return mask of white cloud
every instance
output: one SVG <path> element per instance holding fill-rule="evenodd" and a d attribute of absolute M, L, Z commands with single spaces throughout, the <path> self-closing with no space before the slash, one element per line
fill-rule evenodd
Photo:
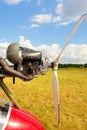
<path fill-rule="evenodd" d="M 39 23 L 49 23 L 54 22 L 52 23 L 60 21 L 61 19 L 59 16 L 55 17 L 54 17 L 50 14 L 39 14 L 37 15 L 36 15 L 32 17 L 31 21 Z"/>
<path fill-rule="evenodd" d="M 29 28 L 31 29 L 34 28 L 38 28 L 40 26 L 36 24 L 31 24 Z"/>
<path fill-rule="evenodd" d="M 29 39 L 27 41 L 23 36 L 19 36 L 19 46 L 26 47 L 33 49 L 34 48 L 31 43 Z"/>
<path fill-rule="evenodd" d="M 4 58 L 6 58 L 6 50 L 8 46 L 10 43 L 6 42 L 0 42 L 0 56 Z"/>
<path fill-rule="evenodd" d="M 63 3 L 59 3 L 58 5 L 57 3 L 56 12 L 57 14 L 62 15 L 63 13 Z"/>
<path fill-rule="evenodd" d="M 4 0 L 6 3 L 11 5 L 12 4 L 18 4 L 23 0 Z"/>
<path fill-rule="evenodd" d="M 55 16 L 57 17 L 52 18 L 52 22 L 55 23 L 61 21 L 61 18 L 59 16 Z"/>
<path fill-rule="evenodd" d="M 57 4 L 56 11 L 56 13 L 69 19 L 76 20 L 78 19 L 76 18 L 79 18 L 82 14 L 87 13 L 87 7 L 86 0 L 68 0 L 64 1 L 64 0 L 62 2 Z"/>
<path fill-rule="evenodd" d="M 25 29 L 29 30 L 34 28 L 38 28 L 40 26 L 36 24 L 32 24 L 29 26 L 20 26 L 20 29 Z"/>
<path fill-rule="evenodd" d="M 43 53 L 43 57 L 45 57 L 47 55 L 49 57 L 50 61 L 53 61 L 55 57 L 56 58 L 60 51 L 60 49 L 58 45 L 59 44 L 54 43 L 50 45 L 43 44 L 35 48 L 38 50 L 41 50 Z"/>
<path fill-rule="evenodd" d="M 64 2 L 64 7 L 63 11 L 64 9 L 64 14 L 69 17 L 77 17 L 79 15 L 83 15 L 81 14 L 87 13 L 87 7 L 86 0 L 67 0 L 65 4 Z"/>
<path fill-rule="evenodd" d="M 49 23 L 51 21 L 52 17 L 52 15 L 50 14 L 41 14 L 33 16 L 32 21 L 39 23 Z"/>
<path fill-rule="evenodd" d="M 66 62 L 67 64 L 67 62 L 76 63 L 87 63 L 87 44 L 81 44 L 77 45 L 73 44 L 71 44 L 68 46 L 67 47 L 64 52 L 62 56 L 62 60 L 60 61 Z M 63 60 L 64 60 L 65 61 L 63 61 Z"/>
<path fill-rule="evenodd" d="M 87 63 L 87 45 L 85 44 L 78 45 L 72 44 L 70 45 L 68 45 L 64 51 L 61 56 L 60 62 L 63 63 L 78 63 L 76 64 L 81 63 L 82 64 Z M 49 46 L 47 45 L 42 45 L 37 48 L 38 49 L 43 51 L 44 54 L 44 51 L 42 50 L 45 50 L 45 52 L 49 58 L 52 62 L 58 55 L 61 49 L 58 45 L 59 44 L 54 44 L 50 45 Z M 44 55 L 45 57 L 45 54 Z"/>
<path fill-rule="evenodd" d="M 69 20 L 71 21 L 63 21 L 59 23 L 58 22 L 58 26 L 64 26 L 69 24 L 73 21 Z"/>
<path fill-rule="evenodd" d="M 19 2 L 24 2 L 22 1 L 27 2 L 25 1 L 29 2 L 31 0 L 3 0 L 4 2 L 10 5 L 16 4 L 14 5 L 21 3 Z"/>
<path fill-rule="evenodd" d="M 57 1 L 58 3 L 56 7 L 56 14 L 60 16 L 61 17 L 61 21 L 57 24 L 58 26 L 62 25 L 64 25 L 62 26 L 67 25 L 73 22 L 76 22 L 81 16 L 82 15 L 86 13 L 87 13 L 87 5 L 85 0 L 65 0 L 67 1 L 64 0 L 60 1 L 62 0 L 58 1 L 60 0 Z"/>
<path fill-rule="evenodd" d="M 73 44 L 69 44 L 64 51 L 61 56 L 60 62 L 63 63 L 80 63 L 82 64 L 87 63 L 87 44 L 81 44 L 77 45 Z M 24 36 L 19 36 L 19 46 L 26 47 L 36 50 L 42 51 L 43 53 L 43 57 L 48 56 L 51 61 L 53 61 L 58 55 L 61 49 L 58 44 L 59 43 L 54 43 L 49 45 L 43 44 L 39 45 L 41 46 L 36 46 L 32 45 L 31 41 L 29 39 L 25 39 Z M 1 55 L 4 59 L 6 56 L 6 50 L 8 46 L 10 43 L 6 42 L 0 42 L 0 57 Z"/>

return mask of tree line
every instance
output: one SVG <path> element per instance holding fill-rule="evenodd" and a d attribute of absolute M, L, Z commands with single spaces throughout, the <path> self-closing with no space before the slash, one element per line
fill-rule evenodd
<path fill-rule="evenodd" d="M 87 63 L 85 64 L 70 64 L 72 63 L 67 64 L 63 64 L 59 63 L 58 68 L 87 68 Z"/>

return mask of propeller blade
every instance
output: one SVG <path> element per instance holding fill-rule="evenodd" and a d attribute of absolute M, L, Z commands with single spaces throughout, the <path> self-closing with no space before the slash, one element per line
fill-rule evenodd
<path fill-rule="evenodd" d="M 81 16 L 77 23 L 72 30 L 67 39 L 60 53 L 56 59 L 54 60 L 52 68 L 53 68 L 53 79 L 52 83 L 54 96 L 55 105 L 56 111 L 57 122 L 59 125 L 60 115 L 60 110 L 59 106 L 60 108 L 59 94 L 59 90 L 58 79 L 57 72 L 59 60 L 61 55 L 65 48 L 69 43 L 71 39 L 75 33 L 78 28 L 81 24 L 85 18 L 87 14 L 85 14 Z"/>
<path fill-rule="evenodd" d="M 56 59 L 55 62 L 59 62 L 60 57 L 65 48 L 69 43 L 71 39 L 81 24 L 87 15 L 87 14 L 83 14 L 85 15 L 82 15 L 72 30 L 67 39 L 60 53 Z"/>
<path fill-rule="evenodd" d="M 59 95 L 59 91 L 58 87 L 59 89 L 58 84 L 58 79 L 57 70 L 58 64 L 56 67 L 56 70 L 53 71 L 53 82 L 52 80 L 53 93 L 54 97 L 55 105 L 56 112 L 57 124 L 59 124 L 60 118 L 60 111 L 59 106 L 60 108 Z"/>

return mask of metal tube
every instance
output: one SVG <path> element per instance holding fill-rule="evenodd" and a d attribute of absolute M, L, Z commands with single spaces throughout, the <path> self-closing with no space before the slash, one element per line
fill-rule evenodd
<path fill-rule="evenodd" d="M 12 94 L 3 81 L 3 79 L 4 78 L 0 77 L 0 85 L 2 89 L 11 101 L 19 110 L 20 108 L 20 107 L 18 103 L 16 101 L 12 95 Z"/>

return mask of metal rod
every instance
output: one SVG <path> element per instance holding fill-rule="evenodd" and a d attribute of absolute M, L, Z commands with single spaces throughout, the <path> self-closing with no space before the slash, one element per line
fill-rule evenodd
<path fill-rule="evenodd" d="M 8 97 L 15 106 L 19 109 L 20 109 L 19 105 L 16 101 L 12 95 L 12 94 L 3 81 L 3 77 L 0 77 L 0 85 L 3 90 Z"/>

